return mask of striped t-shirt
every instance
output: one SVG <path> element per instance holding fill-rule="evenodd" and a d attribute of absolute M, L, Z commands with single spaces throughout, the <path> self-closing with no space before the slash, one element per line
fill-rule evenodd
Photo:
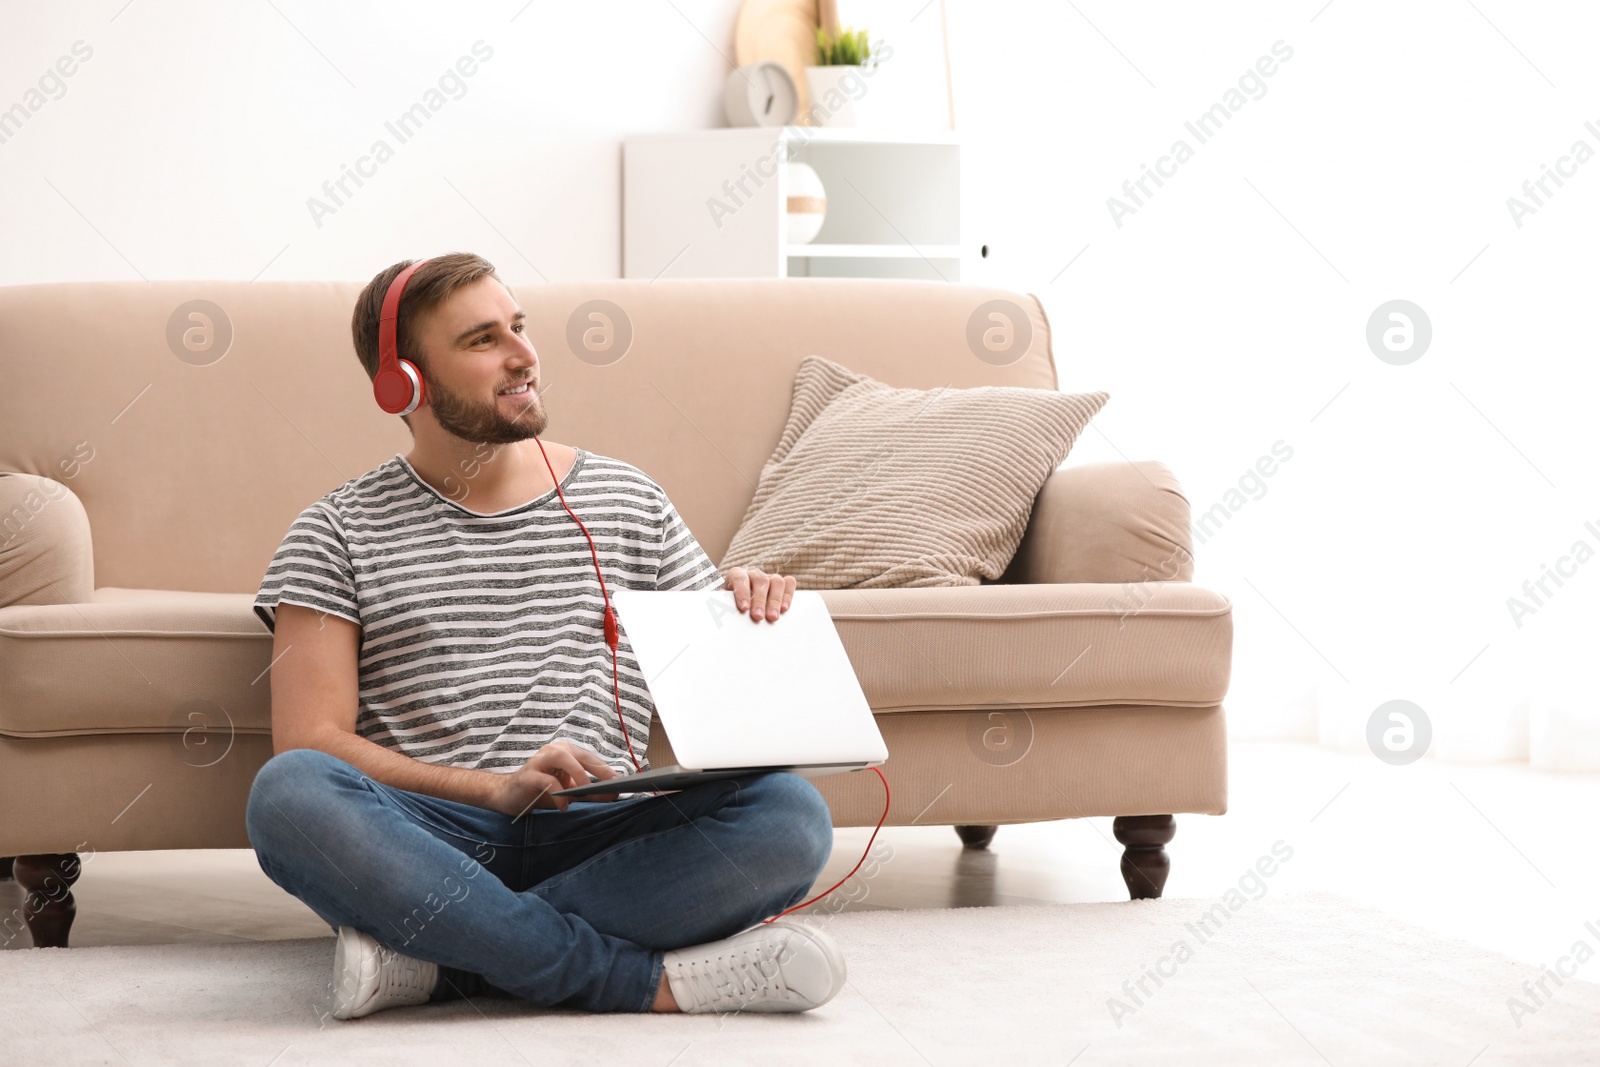
<path fill-rule="evenodd" d="M 491 514 L 475 513 L 434 490 L 400 454 L 339 487 L 306 508 L 290 526 L 264 578 L 253 608 L 271 630 L 278 602 L 297 604 L 360 624 L 358 735 L 426 762 L 503 772 L 515 770 L 543 744 L 560 737 L 591 749 L 620 773 L 633 772 L 613 699 L 611 653 L 604 640 L 602 595 L 586 539 L 553 490 L 523 505 Z M 626 462 L 575 449 L 576 459 L 560 488 L 592 536 L 608 589 L 719 589 L 724 581 L 657 482 Z M 617 650 L 618 689 L 634 752 L 645 769 L 652 702 L 624 629 Z"/>

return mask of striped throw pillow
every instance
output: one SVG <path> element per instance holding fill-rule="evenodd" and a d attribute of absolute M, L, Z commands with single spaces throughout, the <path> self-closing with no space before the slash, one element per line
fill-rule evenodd
<path fill-rule="evenodd" d="M 1018 548 L 1037 494 L 1088 423 L 1110 397 L 1106 392 L 1076 394 L 1017 387 L 897 389 L 819 356 L 809 356 L 798 367 L 787 425 L 718 569 L 741 566 L 797 577 L 798 587 L 815 589 L 973 585 L 1000 577 Z"/>

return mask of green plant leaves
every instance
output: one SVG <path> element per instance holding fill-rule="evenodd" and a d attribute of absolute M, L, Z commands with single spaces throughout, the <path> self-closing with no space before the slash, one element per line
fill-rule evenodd
<path fill-rule="evenodd" d="M 871 52 L 871 47 L 866 29 L 852 32 L 849 28 L 842 28 L 837 37 L 832 37 L 819 27 L 816 31 L 817 48 L 815 65 L 824 66 L 851 65 L 870 66 L 875 65 Z"/>

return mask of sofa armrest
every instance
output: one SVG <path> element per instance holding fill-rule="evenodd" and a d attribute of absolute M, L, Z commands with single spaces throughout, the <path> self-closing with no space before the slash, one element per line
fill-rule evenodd
<path fill-rule="evenodd" d="M 93 599 L 94 579 L 93 555 L 89 519 L 80 499 L 65 485 L 51 478 L 16 472 L 0 472 L 0 606 L 86 603 Z"/>
<path fill-rule="evenodd" d="M 1038 495 L 1019 548 L 1000 581 L 1008 583 L 1127 583 L 1192 580 L 1193 566 L 1189 505 L 1172 471 L 1158 461 L 1092 463 L 1055 469 Z"/>

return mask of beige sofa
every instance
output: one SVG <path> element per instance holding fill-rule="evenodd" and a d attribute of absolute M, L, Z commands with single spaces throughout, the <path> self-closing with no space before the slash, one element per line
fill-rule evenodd
<path fill-rule="evenodd" d="M 0 934 L 13 939 L 26 918 L 36 944 L 64 944 L 73 911 L 69 885 L 97 851 L 248 847 L 243 814 L 252 775 L 272 753 L 268 676 L 272 640 L 249 606 L 286 527 L 305 505 L 411 445 L 406 428 L 376 406 L 349 341 L 356 282 L 181 282 L 56 284 L 0 288 L 0 693 L 0 857 L 18 857 L 15 876 L 32 893 Z M 1225 697 L 1231 664 L 1231 602 L 1192 583 L 1188 504 L 1170 470 L 1155 461 L 1076 464 L 1070 459 L 1044 486 L 1017 557 L 1000 581 L 964 587 L 827 591 L 825 598 L 889 746 L 890 824 L 954 824 L 970 847 L 983 847 L 999 823 L 1113 815 L 1132 896 L 1159 896 L 1176 812 L 1222 814 L 1226 807 Z M 550 437 L 637 464 L 663 485 L 711 558 L 721 560 L 783 426 L 799 360 L 817 353 L 899 387 L 1059 386 L 1047 320 L 1033 296 L 974 286 L 880 280 L 793 279 L 532 284 L 517 287 L 549 387 Z M 877 776 L 860 773 L 818 780 L 838 826 L 874 825 L 883 807 Z M 1013 315 L 1015 351 L 1000 356 L 971 344 L 974 313 L 989 302 Z M 586 303 L 613 302 L 611 351 L 598 355 L 583 346 Z M 658 723 L 648 750 L 653 763 L 671 761 Z M 1071 379 L 1071 391 L 1103 384 Z"/>

